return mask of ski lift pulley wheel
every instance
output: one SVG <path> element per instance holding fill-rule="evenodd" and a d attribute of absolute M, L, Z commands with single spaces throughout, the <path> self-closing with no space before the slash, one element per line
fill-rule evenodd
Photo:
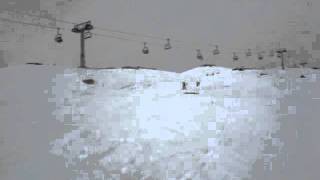
<path fill-rule="evenodd" d="M 85 31 L 84 34 L 84 39 L 87 39 L 92 37 L 92 33 L 89 31 Z"/>
<path fill-rule="evenodd" d="M 72 32 L 76 33 L 80 33 L 80 30 L 78 28 L 74 27 L 73 29 L 72 27 Z"/>
<path fill-rule="evenodd" d="M 86 24 L 85 26 L 85 30 L 92 30 L 93 29 L 93 25 L 89 24 Z"/>

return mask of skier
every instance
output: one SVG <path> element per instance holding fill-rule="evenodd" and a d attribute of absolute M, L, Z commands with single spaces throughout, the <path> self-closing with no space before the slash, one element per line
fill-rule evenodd
<path fill-rule="evenodd" d="M 200 81 L 197 81 L 196 84 L 197 87 L 201 86 L 200 85 Z"/>
<path fill-rule="evenodd" d="M 182 83 L 182 90 L 186 90 L 187 88 L 187 84 L 184 80 Z"/>

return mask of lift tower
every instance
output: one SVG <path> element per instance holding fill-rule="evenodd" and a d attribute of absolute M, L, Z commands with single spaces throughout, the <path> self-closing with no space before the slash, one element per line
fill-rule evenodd
<path fill-rule="evenodd" d="M 89 31 L 93 29 L 93 27 L 90 20 L 86 22 L 75 25 L 73 29 L 72 28 L 72 32 L 76 33 L 80 33 L 80 46 L 81 50 L 80 55 L 80 68 L 84 68 L 86 67 L 85 52 L 85 39 L 91 38 L 92 37 L 92 33 Z"/>
<path fill-rule="evenodd" d="M 281 57 L 281 65 L 283 71 L 285 68 L 284 58 L 285 58 L 284 54 L 287 53 L 287 49 L 283 48 L 279 48 L 277 51 L 277 54 L 279 55 L 277 55 L 280 59 Z"/>

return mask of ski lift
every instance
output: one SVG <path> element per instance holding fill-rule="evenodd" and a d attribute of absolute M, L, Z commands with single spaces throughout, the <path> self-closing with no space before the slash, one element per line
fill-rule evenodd
<path fill-rule="evenodd" d="M 233 56 L 233 61 L 235 61 L 239 60 L 239 58 L 234 51 Z"/>
<path fill-rule="evenodd" d="M 279 58 L 283 58 L 283 53 L 286 53 L 288 51 L 284 48 L 281 49 L 281 48 L 277 50 L 277 57 Z M 289 54 L 287 54 L 288 59 L 289 58 Z"/>
<path fill-rule="evenodd" d="M 218 49 L 218 45 L 216 45 L 214 50 L 213 51 L 213 55 L 217 55 L 220 54 L 219 47 Z"/>
<path fill-rule="evenodd" d="M 247 58 L 248 57 L 252 56 L 251 48 L 250 50 L 249 48 L 247 52 L 246 53 Z"/>
<path fill-rule="evenodd" d="M 148 49 L 147 44 L 148 43 L 144 42 L 144 46 L 142 50 L 143 54 L 149 54 L 149 47 Z"/>
<path fill-rule="evenodd" d="M 169 38 L 165 39 L 167 40 L 167 42 L 164 47 L 165 50 L 168 50 L 172 48 L 170 41 L 170 39 Z"/>
<path fill-rule="evenodd" d="M 202 60 L 204 59 L 201 53 L 200 49 L 197 49 L 197 59 Z"/>
<path fill-rule="evenodd" d="M 60 28 L 57 28 L 57 33 L 55 37 L 55 42 L 60 43 L 62 43 L 63 42 L 62 35 L 60 32 Z"/>
<path fill-rule="evenodd" d="M 262 53 L 258 53 L 258 58 L 259 60 L 263 60 L 264 57 L 263 57 Z"/>

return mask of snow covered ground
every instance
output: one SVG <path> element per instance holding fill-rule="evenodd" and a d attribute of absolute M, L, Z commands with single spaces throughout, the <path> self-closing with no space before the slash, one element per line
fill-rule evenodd
<path fill-rule="evenodd" d="M 319 158 L 320 147 L 316 138 L 318 126 L 320 91 L 319 71 L 310 69 L 288 69 L 284 71 L 278 69 L 234 71 L 220 67 L 199 67 L 180 73 L 143 69 L 71 69 L 53 66 L 35 66 L 30 65 L 10 67 L 0 70 L 0 178 L 5 180 L 14 179 L 132 179 L 208 179 L 227 180 L 256 179 L 317 179 L 318 172 L 313 165 Z M 85 84 L 82 80 L 93 78 L 96 84 Z M 181 90 L 183 81 L 187 82 L 187 90 Z M 299 78 L 302 73 L 306 78 Z M 200 85 L 196 86 L 198 80 Z"/>

